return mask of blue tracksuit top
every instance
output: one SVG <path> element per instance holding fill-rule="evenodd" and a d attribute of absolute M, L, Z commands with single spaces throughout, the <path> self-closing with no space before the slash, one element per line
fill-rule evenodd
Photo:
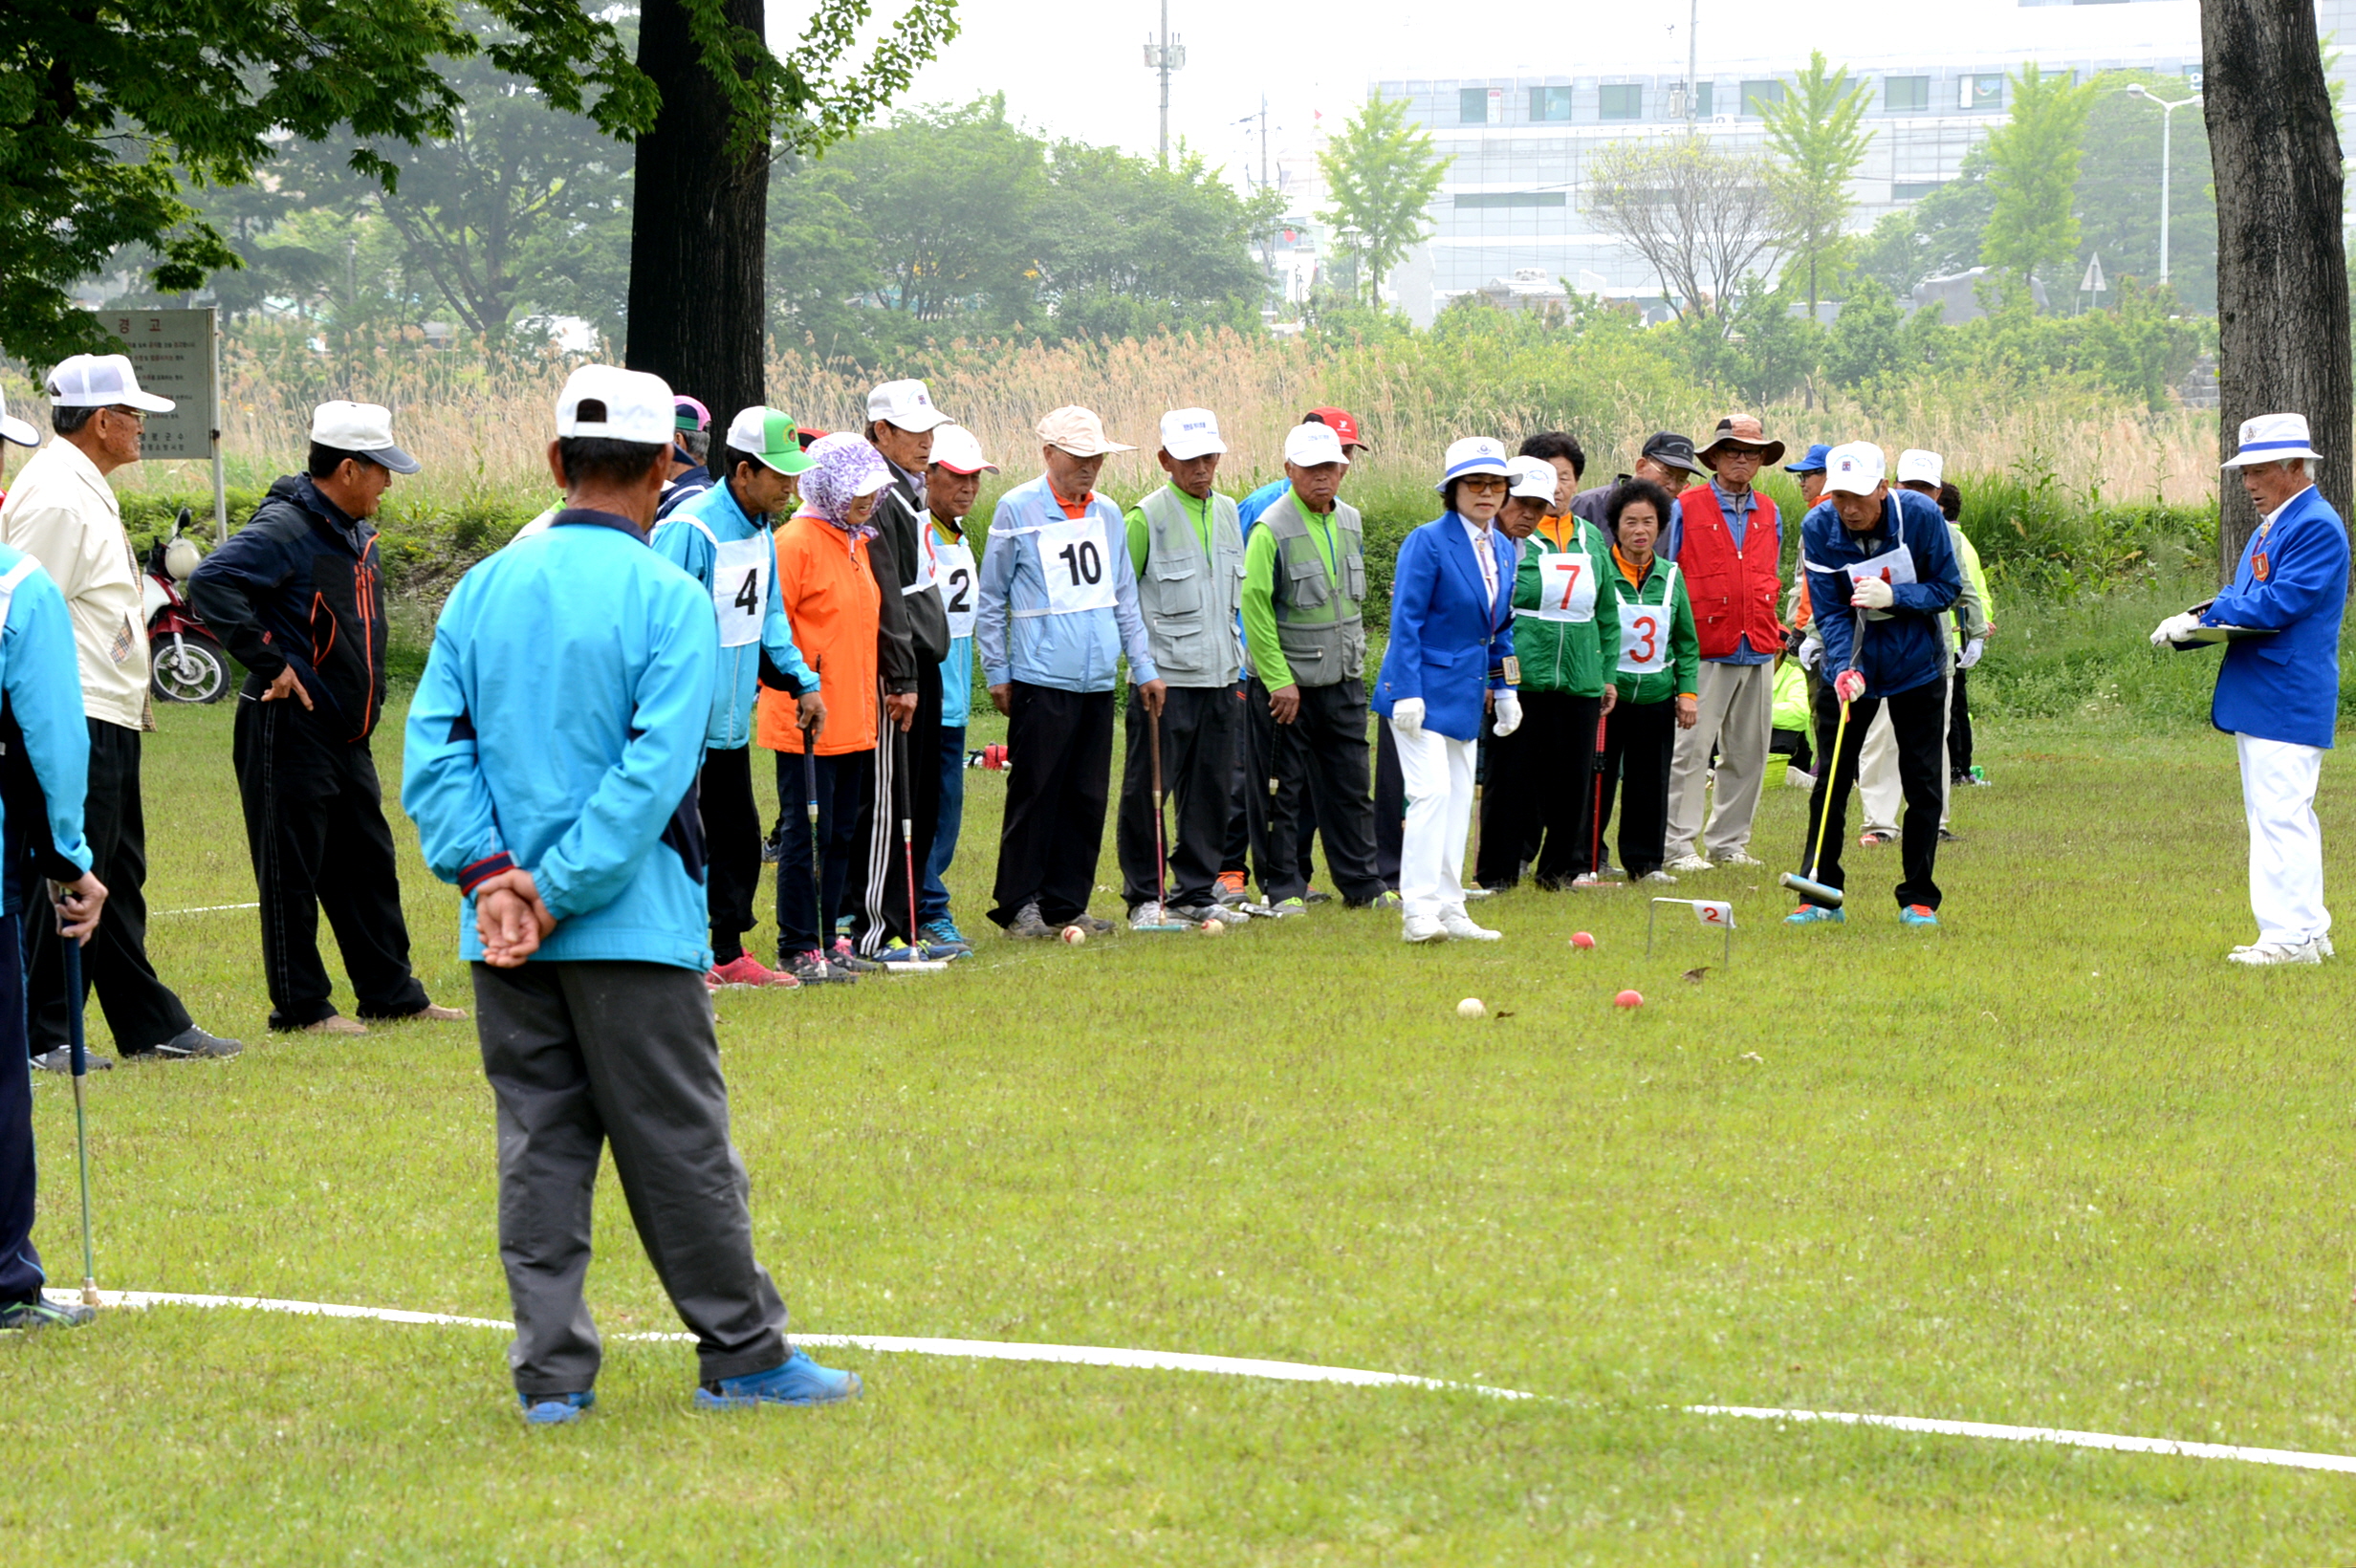
<path fill-rule="evenodd" d="M 47 816 L 46 824 L 23 826 L 22 837 L 35 848 L 34 871 L 59 881 L 90 871 L 94 858 L 83 833 L 89 742 L 74 633 L 63 596 L 46 570 L 20 550 L 0 544 L 0 693 L 21 729 L 26 758 L 40 788 Z"/>
<path fill-rule="evenodd" d="M 997 502 L 979 572 L 975 646 L 988 686 L 1013 681 L 1078 693 L 1109 692 L 1115 687 L 1118 656 L 1127 652 L 1130 682 L 1140 685 L 1158 679 L 1142 617 L 1122 512 L 1100 493 L 1090 498 L 1086 517 L 1097 525 L 1087 540 L 1086 564 L 1109 576 L 1115 603 L 1104 607 L 1054 615 L 1036 531 L 1067 522 L 1044 474 L 1005 493 Z M 1076 546 L 1075 556 L 1051 563 L 1058 574 L 1079 574 L 1083 557 Z"/>
<path fill-rule="evenodd" d="M 528 869 L 558 925 L 532 961 L 642 961 L 703 970 L 709 967 L 704 845 L 696 792 L 717 655 L 717 626 L 709 592 L 647 547 L 632 521 L 604 512 L 564 510 L 544 533 L 518 540 L 469 570 L 446 603 L 406 724 L 403 805 L 418 826 L 428 869 L 467 893 L 461 918 L 461 956 L 481 960 L 471 894 L 484 880 L 514 865 Z"/>
<path fill-rule="evenodd" d="M 1931 499 L 1917 492 L 1891 489 L 1886 499 L 1881 520 L 1869 533 L 1852 533 L 1842 522 L 1829 497 L 1809 511 L 1802 521 L 1801 553 L 1814 623 L 1825 648 L 1822 669 L 1830 677 L 1849 666 L 1854 628 L 1848 566 L 1892 553 L 1903 543 L 1912 559 L 1916 581 L 1893 585 L 1894 602 L 1886 619 L 1868 620 L 1857 666 L 1866 679 L 1865 696 L 1879 698 L 1901 694 L 1944 677 L 1948 643 L 1944 619 L 1961 594 L 1961 574 L 1945 518 Z"/>
<path fill-rule="evenodd" d="M 2332 748 L 2339 697 L 2339 646 L 2349 575 L 2350 547 L 2342 518 L 2312 486 L 2289 501 L 2246 544 L 2231 586 L 2219 593 L 2200 618 L 2205 624 L 2280 628 L 2275 637 L 2238 641 L 2227 645 L 2213 699 L 2212 722 L 2219 730 L 2326 749 Z"/>
<path fill-rule="evenodd" d="M 779 606 L 773 547 L 762 618 L 762 640 L 720 650 L 711 708 L 704 742 L 711 750 L 736 750 L 750 745 L 762 645 L 770 639 L 772 619 L 784 625 L 781 649 L 772 655 L 780 668 L 808 687 L 817 684 L 795 644 L 789 621 Z M 767 516 L 752 517 L 745 512 L 728 484 L 716 484 L 689 495 L 667 518 L 659 519 L 649 538 L 657 554 L 678 565 L 704 586 L 709 599 L 713 584 L 716 544 L 770 537 Z"/>

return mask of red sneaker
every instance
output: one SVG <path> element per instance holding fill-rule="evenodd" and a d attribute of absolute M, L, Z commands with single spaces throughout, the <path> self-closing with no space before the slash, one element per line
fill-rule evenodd
<path fill-rule="evenodd" d="M 706 977 L 708 987 L 713 990 L 768 987 L 796 989 L 801 983 L 792 975 L 770 969 L 749 951 L 727 964 L 709 969 Z"/>

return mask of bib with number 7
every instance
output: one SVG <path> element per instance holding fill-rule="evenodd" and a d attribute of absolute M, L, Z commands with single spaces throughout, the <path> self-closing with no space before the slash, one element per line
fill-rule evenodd
<path fill-rule="evenodd" d="M 1593 556 L 1583 553 L 1560 552 L 1543 555 L 1538 558 L 1539 593 L 1538 618 L 1548 621 L 1583 623 L 1594 621 L 1597 588 Z"/>
<path fill-rule="evenodd" d="M 1055 521 L 1038 527 L 1035 534 L 1047 593 L 1049 614 L 1063 615 L 1110 608 L 1116 604 L 1115 581 L 1105 541 L 1106 532 L 1094 517 Z"/>

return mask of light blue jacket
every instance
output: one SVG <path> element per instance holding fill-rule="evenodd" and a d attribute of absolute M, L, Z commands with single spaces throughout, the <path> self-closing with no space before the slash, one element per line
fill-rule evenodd
<path fill-rule="evenodd" d="M 25 754 L 44 796 L 50 847 L 78 874 L 92 869 L 93 856 L 82 830 L 89 746 L 74 632 L 63 595 L 44 568 L 18 549 L 0 544 L 0 691 L 21 729 Z M 63 867 L 43 855 L 29 870 L 62 880 Z"/>
<path fill-rule="evenodd" d="M 541 534 L 520 539 L 469 570 L 446 603 L 406 725 L 403 805 L 418 826 L 428 869 L 462 888 L 461 954 L 470 962 L 483 957 L 473 917 L 473 889 L 512 866 L 529 870 L 557 925 L 533 961 L 642 961 L 703 970 L 709 966 L 704 844 L 696 790 L 718 647 L 709 593 L 648 548 L 630 521 L 608 512 L 566 510 Z"/>
<path fill-rule="evenodd" d="M 780 668 L 807 684 L 816 684 L 794 642 L 790 621 L 780 609 L 773 548 L 760 641 L 720 649 L 710 714 L 705 732 L 705 745 L 711 750 L 735 750 L 750 745 L 761 651 L 771 642 L 773 621 L 782 625 L 782 657 L 772 653 Z M 692 494 L 668 517 L 658 522 L 649 539 L 656 553 L 679 566 L 705 587 L 708 599 L 712 590 L 716 544 L 769 537 L 768 518 L 748 516 L 725 482 Z"/>
<path fill-rule="evenodd" d="M 1140 685 L 1160 678 L 1151 658 L 1121 510 L 1100 494 L 1091 498 L 1087 515 L 1100 526 L 1094 551 L 1042 563 L 1036 530 L 1066 521 L 1044 475 L 1006 492 L 997 503 L 980 569 L 975 643 L 988 686 L 1013 681 L 1074 692 L 1105 692 L 1115 688 L 1118 657 L 1127 652 L 1130 682 Z M 1111 607 L 1051 615 L 1045 568 L 1050 563 L 1058 573 L 1079 573 L 1088 566 L 1111 576 L 1116 602 Z"/>

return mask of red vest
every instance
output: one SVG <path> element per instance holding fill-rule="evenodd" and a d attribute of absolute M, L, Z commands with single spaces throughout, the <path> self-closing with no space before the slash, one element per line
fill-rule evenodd
<path fill-rule="evenodd" d="M 1770 496 L 1756 492 L 1742 549 L 1737 549 L 1713 490 L 1706 483 L 1684 491 L 1678 498 L 1683 524 L 1677 565 L 1685 578 L 1696 625 L 1701 659 L 1721 660 L 1737 653 L 1740 640 L 1747 635 L 1753 651 L 1772 656 L 1782 644 L 1784 630 L 1778 619 L 1780 534 L 1778 513 Z"/>

